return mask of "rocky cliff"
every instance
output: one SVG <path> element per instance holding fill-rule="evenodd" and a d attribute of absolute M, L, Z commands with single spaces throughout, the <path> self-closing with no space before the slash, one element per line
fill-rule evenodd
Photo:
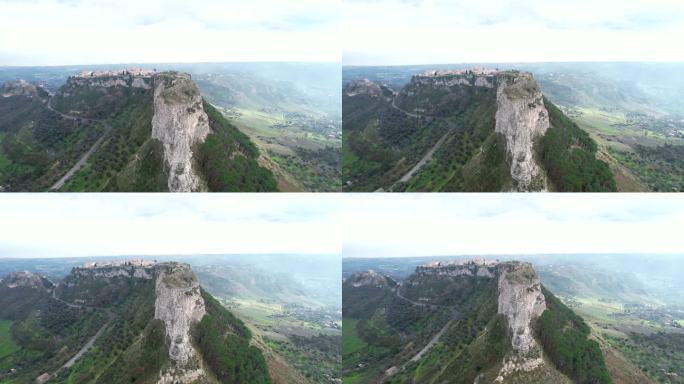
<path fill-rule="evenodd" d="M 549 189 L 545 168 L 541 166 L 536 143 L 544 137 L 551 124 L 550 119 L 541 90 L 530 73 L 515 71 L 477 70 L 461 70 L 457 71 L 429 71 L 423 74 L 413 76 L 411 80 L 395 97 L 392 105 L 411 117 L 424 119 L 428 124 L 422 124 L 419 131 L 426 132 L 431 127 L 430 123 L 436 120 L 451 127 L 452 132 L 447 134 L 448 149 L 434 159 L 432 169 L 424 179 L 435 177 L 435 168 L 450 169 L 443 162 L 455 162 L 454 158 L 463 158 L 457 161 L 464 169 L 465 188 L 479 189 L 498 188 L 521 191 L 539 191 Z M 493 168 L 497 173 L 483 183 L 471 174 L 490 174 Z M 418 190 L 440 182 L 434 182 L 425 186 L 413 183 Z M 490 158 L 486 165 L 480 165 L 483 160 L 478 157 Z M 479 146 L 475 152 L 465 144 Z M 414 176 L 414 180 L 420 179 L 420 172 Z M 451 174 L 447 171 L 443 171 L 446 178 Z M 479 170 L 477 166 L 487 167 Z"/>
<path fill-rule="evenodd" d="M 368 270 L 370 271 L 358 272 L 349 277 L 345 283 L 350 284 L 354 287 L 369 286 L 378 288 L 387 287 L 388 285 L 388 279 L 386 276 L 379 274 L 372 270 Z"/>
<path fill-rule="evenodd" d="M 154 115 L 152 121 L 152 138 L 159 140 L 162 144 L 164 149 L 163 157 L 168 170 L 168 187 L 170 192 L 186 192 L 198 190 L 199 184 L 199 178 L 193 168 L 193 146 L 203 143 L 210 131 L 208 118 L 203 108 L 201 95 L 198 89 L 187 74 L 163 74 L 158 76 L 155 82 L 154 97 Z"/>
<path fill-rule="evenodd" d="M 158 383 L 185 383 L 194 382 L 206 375 L 201 367 L 199 354 L 192 345 L 190 329 L 199 322 L 205 314 L 205 304 L 200 292 L 200 285 L 188 264 L 181 264 L 171 263 L 158 266 L 155 287 L 156 298 L 154 318 L 164 322 L 167 339 L 169 343 L 169 356 L 173 362 L 172 366 L 162 371 Z"/>
<path fill-rule="evenodd" d="M 33 98 L 39 98 L 38 87 L 24 80 L 18 80 L 16 81 L 9 81 L 4 83 L 0 88 L 0 94 L 2 97 L 23 96 Z"/>
<path fill-rule="evenodd" d="M 525 191 L 546 189 L 546 183 L 545 178 L 534 156 L 534 141 L 543 136 L 550 125 L 548 112 L 544 105 L 542 93 L 536 82 L 529 73 L 507 72 L 499 76 L 497 92 L 496 132 L 505 136 L 507 156 L 511 164 L 510 172 L 518 190 Z"/>
<path fill-rule="evenodd" d="M 13 288 L 22 287 L 43 289 L 51 287 L 52 283 L 48 280 L 44 278 L 27 271 L 23 271 L 19 272 L 13 272 L 7 275 L 4 279 L 0 280 L 0 285 L 4 286 L 8 288 Z"/>
<path fill-rule="evenodd" d="M 544 363 L 542 356 L 542 350 L 535 339 L 532 327 L 547 307 L 541 288 L 541 284 L 535 271 L 529 263 L 513 262 L 500 264 L 498 286 L 498 313 L 504 316 L 508 325 L 508 330 L 511 337 L 512 353 L 505 357 L 500 373 L 501 378 L 517 371 L 530 371 L 536 369 Z"/>
<path fill-rule="evenodd" d="M 373 97 L 378 97 L 382 95 L 382 90 L 380 86 L 376 83 L 372 82 L 367 79 L 362 79 L 350 82 L 345 86 L 343 91 L 346 95 L 351 97 L 359 95 L 367 95 Z"/>

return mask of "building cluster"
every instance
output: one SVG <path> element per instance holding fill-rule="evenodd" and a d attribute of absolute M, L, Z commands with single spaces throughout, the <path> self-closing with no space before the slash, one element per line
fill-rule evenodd
<path fill-rule="evenodd" d="M 115 70 L 93 71 L 82 71 L 77 77 L 87 78 L 94 77 L 101 77 L 120 76 L 124 75 L 139 76 L 153 76 L 156 72 L 155 70 L 151 70 L 138 68 L 127 68 L 129 69 Z"/>
<path fill-rule="evenodd" d="M 451 266 L 465 266 L 469 265 L 486 266 L 494 266 L 498 264 L 498 260 L 491 260 L 479 258 L 474 258 L 472 259 L 461 260 L 439 261 L 434 261 L 428 264 L 423 266 L 429 268 L 437 268 Z"/>
<path fill-rule="evenodd" d="M 441 76 L 462 75 L 466 75 L 471 74 L 481 76 L 489 76 L 494 75 L 498 73 L 498 69 L 484 68 L 477 67 L 473 68 L 457 70 L 430 70 L 426 71 L 419 75 L 423 77 L 437 77 Z"/>
<path fill-rule="evenodd" d="M 90 269 L 96 268 L 113 267 L 123 267 L 127 266 L 140 267 L 151 267 L 155 265 L 156 261 L 145 260 L 135 259 L 130 260 L 122 260 L 102 262 L 87 262 L 83 264 L 81 268 Z"/>

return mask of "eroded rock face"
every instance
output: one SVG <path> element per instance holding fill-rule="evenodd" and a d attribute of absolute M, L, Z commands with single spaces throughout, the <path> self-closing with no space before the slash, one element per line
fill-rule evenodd
<path fill-rule="evenodd" d="M 201 95 L 198 89 L 187 74 L 177 74 L 160 74 L 155 78 L 154 99 L 154 113 L 152 121 L 152 138 L 159 140 L 163 144 L 164 160 L 168 170 L 168 187 L 170 192 L 186 192 L 198 190 L 199 178 L 193 169 L 192 158 L 192 149 L 194 145 L 204 142 L 210 131 L 208 118 L 203 108 Z"/>
<path fill-rule="evenodd" d="M 3 84 L 0 88 L 0 95 L 3 97 L 21 96 L 30 97 L 38 97 L 37 87 L 34 85 L 24 80 L 19 80 L 15 81 L 8 81 Z"/>
<path fill-rule="evenodd" d="M 152 267 L 132 266 L 120 266 L 116 267 L 90 268 L 74 268 L 72 272 L 74 276 L 109 279 L 117 277 L 146 279 L 147 280 L 154 278 L 153 277 L 154 272 Z"/>
<path fill-rule="evenodd" d="M 169 343 L 169 356 L 174 364 L 160 373 L 159 383 L 186 383 L 193 382 L 206 375 L 200 364 L 200 356 L 191 343 L 190 328 L 198 323 L 206 313 L 204 301 L 201 295 L 199 283 L 188 264 L 166 263 L 157 265 L 157 273 L 155 287 L 156 296 L 155 307 L 155 318 L 164 322 L 167 339 Z"/>
<path fill-rule="evenodd" d="M 507 154 L 511 164 L 511 176 L 519 191 L 545 190 L 546 186 L 545 176 L 534 158 L 534 141 L 545 134 L 550 125 L 548 112 L 544 106 L 542 93 L 532 75 L 528 73 L 503 73 L 499 78 L 497 92 L 497 106 L 495 132 L 500 133 L 505 137 Z"/>
<path fill-rule="evenodd" d="M 354 287 L 371 286 L 379 288 L 388 286 L 387 277 L 376 272 L 372 270 L 368 271 L 354 273 L 354 274 L 346 281 Z"/>
<path fill-rule="evenodd" d="M 360 80 L 356 80 L 349 83 L 344 87 L 344 92 L 347 96 L 366 95 L 373 97 L 379 97 L 382 93 L 381 87 L 377 84 L 367 79 L 362 79 Z"/>
<path fill-rule="evenodd" d="M 141 76 L 142 75 L 124 74 L 117 74 L 119 75 L 92 77 L 70 77 L 67 81 L 67 85 L 71 87 L 98 87 L 102 88 L 121 87 L 127 87 L 147 89 L 151 89 L 151 87 L 153 77 L 149 75 Z"/>
<path fill-rule="evenodd" d="M 41 289 L 45 287 L 43 283 L 43 279 L 39 276 L 27 271 L 20 272 L 13 272 L 9 274 L 3 279 L 0 282 L 3 285 L 8 288 L 26 287 L 29 288 L 37 288 Z"/>
<path fill-rule="evenodd" d="M 546 308 L 545 298 L 541 290 L 541 284 L 538 277 L 530 263 L 511 262 L 500 264 L 499 270 L 498 293 L 498 313 L 504 315 L 507 321 L 513 350 L 511 354 L 504 359 L 501 375 L 505 376 L 516 371 L 529 371 L 543 365 L 542 350 L 534 338 L 534 333 L 532 326 L 541 315 Z"/>

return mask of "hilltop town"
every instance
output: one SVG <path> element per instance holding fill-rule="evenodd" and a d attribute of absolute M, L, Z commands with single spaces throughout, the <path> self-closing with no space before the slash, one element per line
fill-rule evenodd
<path fill-rule="evenodd" d="M 75 76 L 81 78 L 104 77 L 119 76 L 128 75 L 135 76 L 150 77 L 158 73 L 156 70 L 143 69 L 139 68 L 127 68 L 129 69 L 115 70 L 108 70 L 98 71 L 84 70 L 79 74 Z"/>
<path fill-rule="evenodd" d="M 428 264 L 420 266 L 426 268 L 438 268 L 452 266 L 471 266 L 469 265 L 489 267 L 495 266 L 499 263 L 498 260 L 491 260 L 479 258 L 473 258 L 471 259 L 460 260 L 440 261 L 434 261 Z"/>
<path fill-rule="evenodd" d="M 421 77 L 438 77 L 442 76 L 463 75 L 467 75 L 469 74 L 481 76 L 491 76 L 495 75 L 499 73 L 498 69 L 474 67 L 474 68 L 465 69 L 457 70 L 428 70 L 416 76 Z"/>
<path fill-rule="evenodd" d="M 85 269 L 106 268 L 111 267 L 125 267 L 129 266 L 136 267 L 153 267 L 158 263 L 155 261 L 136 259 L 130 260 L 121 260 L 102 262 L 87 262 L 78 268 Z"/>

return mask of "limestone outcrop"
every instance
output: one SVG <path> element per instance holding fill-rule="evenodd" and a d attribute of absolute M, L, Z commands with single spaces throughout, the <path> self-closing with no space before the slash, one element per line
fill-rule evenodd
<path fill-rule="evenodd" d="M 388 286 L 387 277 L 376 272 L 372 270 L 362 272 L 358 272 L 354 274 L 346 281 L 354 287 L 371 286 L 379 288 Z"/>
<path fill-rule="evenodd" d="M 548 112 L 544 105 L 542 93 L 536 82 L 530 73 L 508 72 L 499 76 L 497 92 L 497 106 L 495 132 L 502 134 L 506 142 L 506 150 L 511 166 L 511 176 L 518 190 L 522 191 L 545 190 L 546 186 L 545 176 L 534 158 L 534 141 L 543 136 L 550 125 Z"/>
<path fill-rule="evenodd" d="M 3 84 L 0 88 L 0 94 L 2 97 L 23 96 L 33 98 L 38 96 L 38 88 L 34 85 L 24 80 L 19 80 L 15 81 L 8 81 Z"/>
<path fill-rule="evenodd" d="M 382 89 L 378 84 L 367 79 L 362 79 L 360 80 L 356 80 L 349 83 L 344 87 L 344 91 L 346 95 L 351 97 L 359 95 L 367 95 L 373 97 L 377 97 L 382 95 Z"/>
<path fill-rule="evenodd" d="M 81 76 L 75 77 L 70 77 L 67 81 L 67 85 L 71 87 L 96 87 L 100 88 L 123 87 L 141 88 L 148 90 L 152 88 L 153 76 L 149 75 L 117 74 L 115 75 L 107 76 L 85 77 Z"/>
<path fill-rule="evenodd" d="M 531 264 L 519 262 L 500 263 L 498 286 L 498 313 L 504 316 L 507 322 L 511 339 L 512 351 L 504 360 L 500 375 L 504 377 L 509 374 L 518 371 L 530 371 L 537 368 L 543 364 L 542 349 L 534 338 L 533 324 L 539 318 L 546 308 L 546 301 L 541 289 L 541 283 Z"/>
<path fill-rule="evenodd" d="M 198 323 L 206 313 L 204 301 L 201 295 L 199 283 L 189 265 L 174 263 L 158 264 L 155 286 L 156 297 L 154 318 L 163 321 L 169 346 L 169 356 L 174 364 L 160 373 L 159 383 L 184 383 L 193 382 L 205 375 L 200 363 L 200 356 L 193 346 L 191 340 L 191 327 Z"/>
<path fill-rule="evenodd" d="M 193 146 L 203 143 L 210 131 L 208 118 L 203 108 L 202 98 L 198 89 L 187 74 L 158 74 L 155 80 L 154 97 L 154 113 L 152 121 L 152 138 L 160 141 L 163 146 L 163 157 L 168 170 L 168 187 L 170 192 L 188 192 L 197 190 L 199 186 L 199 178 L 193 169 Z"/>
<path fill-rule="evenodd" d="M 13 272 L 9 274 L 3 279 L 0 282 L 0 284 L 8 288 L 16 288 L 20 287 L 33 288 L 37 288 L 41 289 L 45 288 L 44 280 L 39 276 L 27 271 L 23 271 L 19 272 Z M 45 282 L 49 284 L 49 280 Z"/>

